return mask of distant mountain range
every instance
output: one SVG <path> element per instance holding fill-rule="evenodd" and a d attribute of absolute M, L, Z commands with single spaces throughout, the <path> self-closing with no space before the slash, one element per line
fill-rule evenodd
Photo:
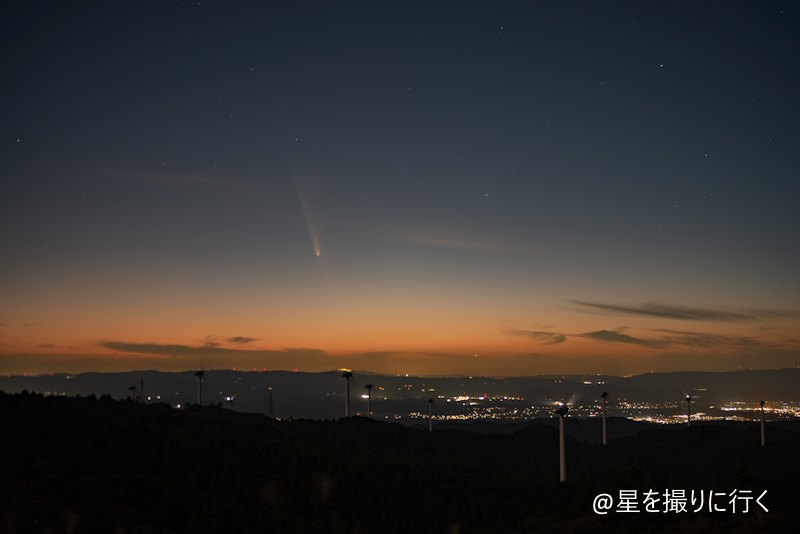
<path fill-rule="evenodd" d="M 513 406 L 545 405 L 559 401 L 588 405 L 598 403 L 601 391 L 607 391 L 611 408 L 619 402 L 680 403 L 688 393 L 700 406 L 736 402 L 756 403 L 763 398 L 771 402 L 800 400 L 800 369 L 790 368 L 775 370 L 653 373 L 628 377 L 591 375 L 546 376 L 501 378 L 491 377 L 419 377 L 391 376 L 354 372 L 350 383 L 352 414 L 366 412 L 365 385 L 372 384 L 373 412 L 381 418 L 393 418 L 414 411 L 427 412 L 426 400 L 433 397 L 438 414 L 457 403 L 453 400 L 470 398 L 505 399 Z M 268 413 L 272 387 L 273 412 L 276 417 L 327 419 L 344 415 L 345 382 L 338 371 L 311 373 L 279 371 L 255 372 L 206 370 L 203 385 L 203 404 L 228 404 L 237 411 Z M 141 371 L 141 372 L 62 374 L 35 376 L 0 376 L 0 389 L 9 393 L 26 391 L 69 396 L 109 395 L 113 398 L 125 398 L 131 394 L 130 386 L 136 386 L 134 394 L 138 399 L 143 385 L 145 401 L 184 406 L 197 401 L 197 379 L 192 371 L 178 372 Z"/>

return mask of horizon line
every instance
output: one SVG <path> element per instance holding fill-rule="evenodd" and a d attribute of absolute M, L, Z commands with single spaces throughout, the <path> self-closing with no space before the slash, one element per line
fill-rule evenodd
<path fill-rule="evenodd" d="M 512 379 L 566 377 L 584 377 L 588 376 L 620 378 L 624 379 L 650 375 L 661 375 L 687 373 L 720 374 L 724 373 L 759 372 L 800 371 L 800 367 L 783 367 L 779 368 L 759 369 L 701 370 L 653 371 L 635 374 L 622 375 L 597 373 L 555 373 L 531 375 L 456 374 L 450 375 L 435 374 L 431 375 L 393 373 L 382 373 L 365 370 L 352 370 L 354 375 L 431 379 L 488 378 L 501 380 L 506 379 Z M 299 374 L 311 374 L 315 375 L 341 373 L 337 368 L 323 371 L 306 371 L 286 369 L 253 369 L 193 368 L 178 371 L 150 369 L 143 369 L 124 371 L 104 371 L 56 372 L 33 374 L 0 374 L 0 379 L 21 378 L 31 378 L 65 376 L 74 376 L 91 374 L 112 375 L 144 373 L 175 374 L 193 373 L 199 370 L 209 373 L 276 373 Z"/>

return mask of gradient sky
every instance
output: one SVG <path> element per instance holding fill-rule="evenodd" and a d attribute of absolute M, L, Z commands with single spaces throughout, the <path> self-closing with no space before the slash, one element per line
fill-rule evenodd
<path fill-rule="evenodd" d="M 0 372 L 218 368 L 326 370 L 343 366 L 387 373 L 442 374 L 638 373 L 653 370 L 771 368 L 800 366 L 800 172 L 800 10 L 796 2 L 437 2 L 29 2 L 7 1 L 0 8 L 0 246 Z"/>

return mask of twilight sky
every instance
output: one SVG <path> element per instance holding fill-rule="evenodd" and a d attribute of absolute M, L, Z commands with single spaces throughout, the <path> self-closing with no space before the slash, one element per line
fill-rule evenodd
<path fill-rule="evenodd" d="M 523 375 L 547 373 L 633 373 L 672 370 L 794 367 L 800 365 L 800 100 L 800 6 L 795 2 L 437 2 L 47 2 L 5 1 L 0 8 L 0 373 L 97 370 L 223 368 L 325 370 L 341 367 L 389 373 Z"/>

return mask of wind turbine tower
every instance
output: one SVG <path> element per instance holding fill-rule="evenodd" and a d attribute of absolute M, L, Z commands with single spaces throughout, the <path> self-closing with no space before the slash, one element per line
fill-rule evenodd
<path fill-rule="evenodd" d="M 560 482 L 566 482 L 565 446 L 565 417 L 567 414 L 569 409 L 566 404 L 561 406 L 556 410 L 556 414 L 559 415 L 559 455 L 560 477 Z"/>
<path fill-rule="evenodd" d="M 341 376 L 346 379 L 346 391 L 345 416 L 348 417 L 350 416 L 350 379 L 352 376 L 352 372 L 348 371 L 344 371 Z"/>
<path fill-rule="evenodd" d="M 427 401 L 429 405 L 429 432 L 432 432 L 432 409 L 434 401 L 432 398 Z"/>
<path fill-rule="evenodd" d="M 131 385 L 128 389 L 130 393 L 130 399 L 133 400 L 135 399 L 135 395 L 136 389 L 137 389 L 135 385 Z"/>
<path fill-rule="evenodd" d="M 607 429 L 606 425 L 607 403 L 607 392 L 603 391 L 601 395 L 603 399 L 602 420 L 602 442 L 603 446 L 607 446 Z"/>
<path fill-rule="evenodd" d="M 144 403 L 144 393 L 143 378 L 140 378 L 140 396 L 139 398 L 141 403 Z"/>
<path fill-rule="evenodd" d="M 270 385 L 268 388 L 269 394 L 269 398 L 268 415 L 270 418 L 274 418 L 274 414 L 273 393 L 273 389 Z"/>
<path fill-rule="evenodd" d="M 202 404 L 202 384 L 205 374 L 203 370 L 199 370 L 194 373 L 198 380 L 197 399 L 197 403 L 200 407 Z"/>
<path fill-rule="evenodd" d="M 765 420 L 764 409 L 765 401 L 761 400 L 760 402 L 761 414 L 761 446 L 764 447 L 765 445 Z"/>
<path fill-rule="evenodd" d="M 364 387 L 367 391 L 367 402 L 368 406 L 367 415 L 368 418 L 372 416 L 371 401 L 371 392 L 373 388 L 373 384 L 368 384 Z"/>
<path fill-rule="evenodd" d="M 691 396 L 687 394 L 686 396 L 687 408 L 687 427 L 690 427 L 691 423 L 691 404 L 692 400 Z"/>

